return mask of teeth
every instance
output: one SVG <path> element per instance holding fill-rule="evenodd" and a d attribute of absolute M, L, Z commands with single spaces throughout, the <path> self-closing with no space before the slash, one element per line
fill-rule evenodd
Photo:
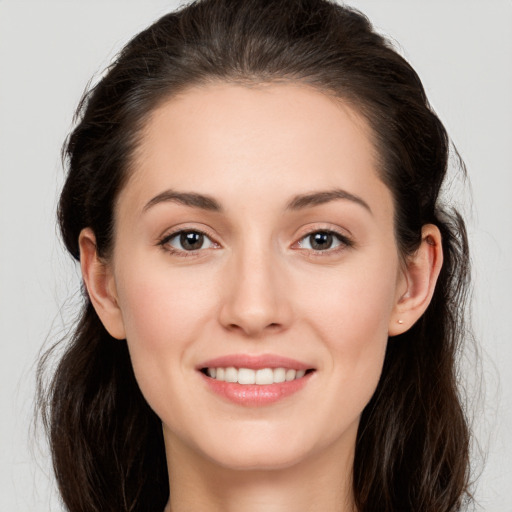
<path fill-rule="evenodd" d="M 288 369 L 286 372 L 286 381 L 291 381 L 295 379 L 296 375 L 296 370 L 292 369 Z"/>
<path fill-rule="evenodd" d="M 283 368 L 277 368 L 273 370 L 273 374 L 274 382 L 276 383 L 280 383 L 285 381 L 286 379 L 286 370 Z"/>
<path fill-rule="evenodd" d="M 229 367 L 225 369 L 225 381 L 227 382 L 236 383 L 238 380 L 238 372 L 236 368 L 233 367 Z"/>
<path fill-rule="evenodd" d="M 264 368 L 266 369 L 260 369 L 256 371 L 255 379 L 255 383 L 259 385 L 263 385 L 270 384 L 274 383 L 273 370 L 269 368 Z"/>
<path fill-rule="evenodd" d="M 245 368 L 226 367 L 228 368 L 219 367 L 215 368 L 207 368 L 207 375 L 217 380 L 222 381 L 243 384 L 249 384 L 266 385 L 290 381 L 304 377 L 306 370 L 300 370 L 280 368 L 264 368 L 256 370 Z"/>
<path fill-rule="evenodd" d="M 255 384 L 256 378 L 256 373 L 253 369 L 240 368 L 238 371 L 238 377 L 237 382 L 241 384 Z"/>

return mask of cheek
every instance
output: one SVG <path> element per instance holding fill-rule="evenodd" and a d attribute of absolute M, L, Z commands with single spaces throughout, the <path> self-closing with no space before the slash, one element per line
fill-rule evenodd
<path fill-rule="evenodd" d="M 379 258 L 366 258 L 354 262 L 331 272 L 320 272 L 310 275 L 309 282 L 304 282 L 296 291 L 297 305 L 303 305 L 303 314 L 305 318 L 310 318 L 311 322 L 324 333 L 323 337 L 329 339 L 342 350 L 344 346 L 351 347 L 350 340 L 358 343 L 352 349 L 370 343 L 375 336 L 387 338 L 389 320 L 395 305 L 398 274 L 398 265 L 382 265 Z"/>
<path fill-rule="evenodd" d="M 137 380 L 142 391 L 146 396 L 159 390 L 167 389 L 168 379 L 179 377 L 186 362 L 189 350 L 200 337 L 201 332 L 212 314 L 214 290 L 198 285 L 201 281 L 200 276 L 192 276 L 186 272 L 170 272 L 168 268 L 162 269 L 156 266 L 149 270 L 147 264 L 143 270 L 131 267 L 128 271 L 130 278 L 124 281 L 118 288 L 119 303 L 122 311 L 130 355 Z"/>
<path fill-rule="evenodd" d="M 356 265 L 348 265 L 334 276 L 317 276 L 316 285 L 311 281 L 307 287 L 311 292 L 298 296 L 298 302 L 303 304 L 302 314 L 304 329 L 314 333 L 315 337 L 322 340 L 328 354 L 326 366 L 326 370 L 331 371 L 339 389 L 346 391 L 336 399 L 345 400 L 344 407 L 353 408 L 355 414 L 362 409 L 373 394 L 381 374 L 388 338 L 389 321 L 395 305 L 396 287 L 398 272 L 398 263 L 394 266 L 380 264 L 380 258 L 366 261 L 358 261 Z"/>
<path fill-rule="evenodd" d="M 128 279 L 123 280 L 117 288 L 121 308 L 127 332 L 145 344 L 152 345 L 152 348 L 162 348 L 169 345 L 169 340 L 175 338 L 177 333 L 181 337 L 187 337 L 187 333 L 191 333 L 197 325 L 198 319 L 203 315 L 205 310 L 211 310 L 213 289 L 211 275 L 203 277 L 200 271 L 176 270 L 169 267 L 164 264 L 156 265 L 146 265 L 131 265 L 127 269 L 121 268 L 120 274 L 129 275 Z"/>

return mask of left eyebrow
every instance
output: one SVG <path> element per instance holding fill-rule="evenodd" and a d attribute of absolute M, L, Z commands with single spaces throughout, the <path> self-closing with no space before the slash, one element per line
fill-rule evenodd
<path fill-rule="evenodd" d="M 348 200 L 361 206 L 373 215 L 373 213 L 369 205 L 360 197 L 341 189 L 333 189 L 335 190 L 322 191 L 295 196 L 287 205 L 287 209 L 292 210 L 300 210 L 309 207 L 320 205 L 337 200 Z"/>
<path fill-rule="evenodd" d="M 143 208 L 143 212 L 160 203 L 172 202 L 195 208 L 218 212 L 222 211 L 220 204 L 213 198 L 209 196 L 196 193 L 184 192 L 180 192 L 169 189 L 159 194 L 150 200 Z"/>

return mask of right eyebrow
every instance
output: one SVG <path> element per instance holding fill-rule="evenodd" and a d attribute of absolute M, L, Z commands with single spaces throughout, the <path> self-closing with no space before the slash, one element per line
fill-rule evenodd
<path fill-rule="evenodd" d="M 337 188 L 337 189 L 315 192 L 294 197 L 288 204 L 287 209 L 292 210 L 300 210 L 306 208 L 324 204 L 337 200 L 347 200 L 359 205 L 366 209 L 372 215 L 372 211 L 369 205 L 362 198 L 344 190 Z"/>
<path fill-rule="evenodd" d="M 219 203 L 213 198 L 209 196 L 197 193 L 179 192 L 169 189 L 152 198 L 144 207 L 142 211 L 144 212 L 158 204 L 168 202 L 172 202 L 191 207 L 217 212 L 221 212 L 222 209 Z"/>

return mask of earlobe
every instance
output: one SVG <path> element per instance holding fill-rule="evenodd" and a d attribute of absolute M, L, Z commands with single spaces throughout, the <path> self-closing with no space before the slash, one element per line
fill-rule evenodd
<path fill-rule="evenodd" d="M 96 240 L 94 233 L 90 228 L 86 228 L 81 231 L 79 239 L 81 272 L 85 286 L 92 304 L 102 323 L 111 336 L 118 339 L 125 339 L 125 334 L 124 324 L 121 310 L 118 303 L 114 277 L 110 266 L 100 259 L 97 253 Z"/>
<path fill-rule="evenodd" d="M 425 224 L 422 229 L 422 240 L 420 246 L 412 256 L 408 257 L 406 266 L 404 270 L 405 290 L 397 299 L 390 321 L 388 332 L 389 336 L 401 334 L 409 329 L 421 316 L 427 308 L 432 298 L 436 284 L 442 265 L 443 257 L 441 235 L 438 227 L 432 224 Z"/>

